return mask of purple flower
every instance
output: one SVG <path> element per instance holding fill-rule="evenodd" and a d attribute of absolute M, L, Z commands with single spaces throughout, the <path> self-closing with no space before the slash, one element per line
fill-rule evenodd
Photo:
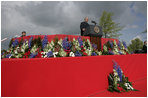
<path fill-rule="evenodd" d="M 97 49 L 97 45 L 96 44 L 92 44 L 92 47 L 95 49 Z"/>
<path fill-rule="evenodd" d="M 38 54 L 36 53 L 31 53 L 29 57 L 30 58 L 36 58 L 34 57 Z"/>
<path fill-rule="evenodd" d="M 120 79 L 120 82 L 122 82 L 122 71 L 119 65 L 113 60 L 113 67 L 116 71 L 117 72 Z"/>
<path fill-rule="evenodd" d="M 8 58 L 12 55 L 10 54 L 8 54 L 4 57 L 7 58 Z"/>
<path fill-rule="evenodd" d="M 118 45 L 119 49 L 121 49 L 121 42 L 119 40 Z"/>
<path fill-rule="evenodd" d="M 113 59 L 113 67 L 116 71 L 117 69 L 117 64 Z"/>
<path fill-rule="evenodd" d="M 26 39 L 22 42 L 24 43 L 28 40 Z"/>
<path fill-rule="evenodd" d="M 16 47 L 19 43 L 18 39 L 15 39 L 12 43 L 12 47 Z"/>
<path fill-rule="evenodd" d="M 28 45 L 30 49 L 31 47 L 33 38 L 32 36 L 29 40 Z"/>
<path fill-rule="evenodd" d="M 53 57 L 53 52 L 51 51 L 47 53 L 47 57 Z"/>
<path fill-rule="evenodd" d="M 69 42 L 67 38 L 64 38 L 62 42 L 62 47 L 63 45 L 64 50 L 70 50 L 72 46 L 71 43 L 72 42 Z"/>
<path fill-rule="evenodd" d="M 111 41 L 109 41 L 109 44 L 112 49 L 113 47 L 113 42 Z"/>
<path fill-rule="evenodd" d="M 80 47 L 83 46 L 83 42 L 81 38 L 82 37 L 78 37 L 77 39 L 79 43 Z"/>
<path fill-rule="evenodd" d="M 120 52 L 120 51 L 118 52 L 120 55 L 124 54 Z"/>
<path fill-rule="evenodd" d="M 120 82 L 122 82 L 122 74 L 120 66 L 118 64 L 117 72 L 120 79 Z"/>
<path fill-rule="evenodd" d="M 43 40 L 42 41 L 42 47 L 44 50 L 44 48 L 48 43 L 48 39 L 46 35 L 45 35 Z"/>
<path fill-rule="evenodd" d="M 75 56 L 82 56 L 82 54 L 78 51 L 76 51 Z"/>
<path fill-rule="evenodd" d="M 109 54 L 112 55 L 114 55 L 113 51 L 109 50 Z"/>
<path fill-rule="evenodd" d="M 123 44 L 126 49 L 127 47 L 125 40 L 124 42 L 123 40 Z"/>
<path fill-rule="evenodd" d="M 96 56 L 98 55 L 94 52 L 92 52 L 91 56 Z"/>

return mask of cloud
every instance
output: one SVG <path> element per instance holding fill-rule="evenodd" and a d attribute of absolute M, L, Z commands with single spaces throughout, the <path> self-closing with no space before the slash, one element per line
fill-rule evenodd
<path fill-rule="evenodd" d="M 130 29 L 134 29 L 139 28 L 139 26 L 134 24 L 132 25 L 125 25 L 127 26 L 123 29 L 125 30 Z"/>
<path fill-rule="evenodd" d="M 133 37 L 132 41 L 133 40 L 137 38 L 140 38 L 138 39 L 142 40 L 142 36 L 140 35 L 136 35 L 138 36 Z"/>

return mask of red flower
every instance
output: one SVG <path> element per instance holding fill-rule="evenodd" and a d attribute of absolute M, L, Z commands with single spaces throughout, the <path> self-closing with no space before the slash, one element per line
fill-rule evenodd
<path fill-rule="evenodd" d="M 38 55 L 34 58 L 41 58 L 42 55 L 41 52 L 38 52 Z"/>
<path fill-rule="evenodd" d="M 28 58 L 29 54 L 30 56 L 30 51 L 29 51 L 25 53 L 23 57 L 24 58 Z"/>
<path fill-rule="evenodd" d="M 87 53 L 83 52 L 83 55 L 86 56 L 87 56 Z"/>
<path fill-rule="evenodd" d="M 122 91 L 123 89 L 123 88 L 118 86 L 118 88 L 117 86 L 118 90 Z"/>

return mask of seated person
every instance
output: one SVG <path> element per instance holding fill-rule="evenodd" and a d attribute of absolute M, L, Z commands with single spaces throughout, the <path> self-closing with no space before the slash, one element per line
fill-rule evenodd
<path fill-rule="evenodd" d="M 23 31 L 22 34 L 21 38 L 22 37 L 26 36 L 26 31 Z"/>

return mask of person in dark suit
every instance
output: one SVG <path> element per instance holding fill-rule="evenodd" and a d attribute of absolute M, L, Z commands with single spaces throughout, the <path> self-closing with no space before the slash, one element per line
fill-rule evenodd
<path fill-rule="evenodd" d="M 81 32 L 81 36 L 84 36 L 84 32 L 85 32 L 87 27 L 89 27 L 88 21 L 88 17 L 85 17 L 84 20 L 84 22 L 81 22 L 80 27 Z"/>
<path fill-rule="evenodd" d="M 26 31 L 23 31 L 22 34 L 21 38 L 22 37 L 26 36 Z"/>
<path fill-rule="evenodd" d="M 147 53 L 147 41 L 144 41 L 143 50 L 142 48 L 143 52 L 143 53 Z"/>

